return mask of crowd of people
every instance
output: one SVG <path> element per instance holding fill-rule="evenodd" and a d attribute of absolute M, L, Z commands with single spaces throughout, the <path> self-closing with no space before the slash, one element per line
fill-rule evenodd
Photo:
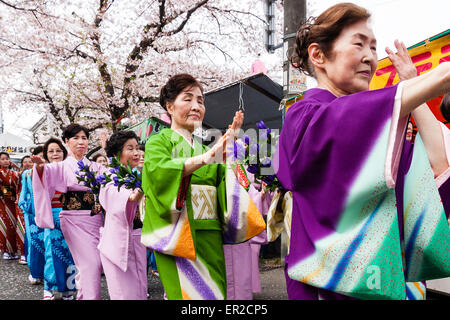
<path fill-rule="evenodd" d="M 41 146 L 34 148 L 33 153 L 22 160 L 23 166 L 19 172 L 8 168 L 12 163 L 5 153 L 2 187 L 14 191 L 7 200 L 5 191 L 2 200 L 10 206 L 5 210 L 9 223 L 4 230 L 8 236 L 2 244 L 3 259 L 14 259 L 21 255 L 20 263 L 27 263 L 30 273 L 28 279 L 31 284 L 43 284 L 43 300 L 54 300 L 56 291 L 60 293 L 63 300 L 80 299 L 101 299 L 101 274 L 105 275 L 109 297 L 113 299 L 148 299 L 148 270 L 161 277 L 167 299 L 193 298 L 252 299 L 253 293 L 261 290 L 258 266 L 259 247 L 264 241 L 264 221 L 257 207 L 262 204 L 259 192 L 253 186 L 254 201 L 250 199 L 249 193 L 229 177 L 225 182 L 226 174 L 236 175 L 224 165 L 212 163 L 218 149 L 242 123 L 243 114 L 238 112 L 229 131 L 216 147 L 186 159 L 184 166 L 171 156 L 173 150 L 158 145 L 158 139 L 151 139 L 146 146 L 141 145 L 135 132 L 128 130 L 118 131 L 102 142 L 102 151 L 87 159 L 89 130 L 80 124 L 71 124 L 64 129 L 61 139 L 52 137 Z M 189 148 L 203 148 L 199 143 L 188 139 L 194 129 L 193 125 L 204 113 L 201 83 L 188 74 L 180 74 L 171 78 L 161 92 L 167 92 L 168 111 L 171 116 L 172 129 L 165 129 L 157 135 L 166 143 L 174 139 L 182 144 L 188 142 L 185 157 L 195 154 Z M 117 158 L 122 164 L 142 173 L 142 188 L 118 188 L 114 180 L 104 185 L 93 200 L 93 191 L 78 182 L 80 163 L 99 176 L 114 169 L 109 166 L 113 157 Z M 152 236 L 153 229 L 162 223 L 154 218 L 165 219 L 170 230 L 158 231 Z M 184 107 L 194 94 L 197 101 L 192 109 Z M 186 177 L 190 178 L 191 195 L 186 197 L 187 188 Z M 223 247 L 222 232 L 225 227 L 229 235 Z M 23 233 L 18 229 L 20 212 L 23 217 Z M 19 251 L 20 233 L 25 241 L 25 247 Z M 190 279 L 192 270 L 197 270 L 197 280 Z M 182 199 L 179 194 L 180 183 L 184 187 Z M 101 210 L 95 210 L 97 201 L 101 206 Z M 201 174 L 197 173 L 201 166 L 205 169 Z M 179 206 L 180 201 L 192 203 Z M 196 286 L 185 284 L 193 280 Z M 176 256 L 169 259 L 167 253 Z M 221 223 L 225 218 L 229 224 Z M 172 216 L 167 216 L 166 208 Z"/>
<path fill-rule="evenodd" d="M 251 299 L 253 292 L 260 289 L 257 259 L 260 245 L 266 241 L 264 216 L 270 207 L 273 194 L 265 192 L 256 182 L 245 188 L 225 146 L 236 140 L 244 119 L 243 111 L 237 111 L 228 129 L 210 149 L 193 137 L 194 131 L 202 122 L 206 111 L 202 84 L 189 74 L 176 74 L 160 90 L 160 103 L 170 117 L 170 126 L 149 138 L 144 149 L 134 131 L 124 130 L 113 133 L 103 146 L 105 154 L 87 160 L 89 131 L 77 123 L 65 128 L 61 140 L 52 138 L 22 161 L 21 173 L 11 170 L 8 153 L 0 153 L 2 236 L 0 243 L 4 259 L 20 258 L 30 266 L 30 282 L 44 281 L 44 299 L 54 299 L 54 291 L 60 291 L 64 299 L 95 299 L 101 299 L 101 273 L 105 273 L 110 299 L 147 299 L 148 268 L 152 255 L 167 299 Z M 285 263 L 286 288 L 290 299 L 425 299 L 425 281 L 450 276 L 448 208 L 447 182 L 449 175 L 450 135 L 446 126 L 438 122 L 424 102 L 450 91 L 450 63 L 444 62 L 424 75 L 418 75 L 403 43 L 395 42 L 397 53 L 386 51 L 400 77 L 400 84 L 369 92 L 369 85 L 377 66 L 376 39 L 369 23 L 370 13 L 355 4 L 343 3 L 332 7 L 300 27 L 291 61 L 295 67 L 317 79 L 318 87 L 306 91 L 305 98 L 291 106 L 286 114 L 273 164 L 277 177 L 285 189 L 292 192 L 292 220 L 289 231 L 290 244 Z M 107 166 L 112 157 L 142 174 L 142 185 L 134 188 L 120 188 L 116 170 Z M 81 167 L 88 167 L 98 176 L 111 171 L 112 179 L 101 188 L 97 197 L 76 178 Z M 413 144 L 407 129 L 411 113 L 419 132 Z M 19 195 L 18 208 L 14 202 Z"/>

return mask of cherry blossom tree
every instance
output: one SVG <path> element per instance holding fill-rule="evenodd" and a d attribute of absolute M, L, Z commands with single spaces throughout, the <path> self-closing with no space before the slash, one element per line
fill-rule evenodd
<path fill-rule="evenodd" d="M 29 108 L 40 110 L 55 122 L 57 130 L 72 122 L 84 124 L 91 130 L 102 128 L 115 131 L 121 118 L 128 117 L 134 124 L 152 116 L 160 116 L 164 111 L 158 104 L 159 89 L 171 75 L 182 72 L 188 72 L 200 80 L 208 90 L 238 79 L 249 74 L 250 66 L 255 57 L 264 50 L 264 32 L 265 20 L 262 0 L 235 1 L 231 0 L 129 0 L 125 1 L 103 0 L 34 0 L 0 0 L 0 90 L 3 94 L 3 108 L 22 113 Z M 277 52 L 280 63 L 268 66 L 268 72 L 278 73 L 281 69 L 281 54 Z M 282 17 L 282 2 L 278 5 L 280 26 Z"/>

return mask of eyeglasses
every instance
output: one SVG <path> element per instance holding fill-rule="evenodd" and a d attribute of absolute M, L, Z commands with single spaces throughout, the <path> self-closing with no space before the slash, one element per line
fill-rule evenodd
<path fill-rule="evenodd" d="M 63 151 L 59 149 L 57 150 L 50 150 L 46 152 L 49 153 L 51 154 L 54 153 L 63 153 Z"/>

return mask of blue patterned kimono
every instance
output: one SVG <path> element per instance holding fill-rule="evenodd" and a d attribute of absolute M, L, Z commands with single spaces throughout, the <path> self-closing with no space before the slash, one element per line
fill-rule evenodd
<path fill-rule="evenodd" d="M 40 228 L 36 225 L 34 217 L 35 213 L 33 197 L 31 174 L 31 170 L 27 170 L 22 173 L 22 188 L 18 202 L 18 206 L 22 209 L 24 213 L 26 245 L 26 258 L 30 271 L 31 277 L 38 279 L 44 279 L 44 270 L 45 260 L 44 256 L 45 252 L 44 241 L 44 229 Z"/>
<path fill-rule="evenodd" d="M 61 230 L 60 219 L 59 215 L 62 209 L 62 207 L 58 199 L 54 197 L 52 200 L 52 212 L 55 229 L 44 229 L 44 236 L 46 267 L 49 276 L 47 280 L 49 288 L 48 290 L 56 290 L 60 292 L 75 291 L 75 283 L 69 279 L 74 279 L 73 275 L 76 271 L 75 265 L 66 241 Z"/>

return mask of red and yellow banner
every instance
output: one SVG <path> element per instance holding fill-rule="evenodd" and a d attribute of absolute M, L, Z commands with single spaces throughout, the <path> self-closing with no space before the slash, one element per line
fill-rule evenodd
<path fill-rule="evenodd" d="M 450 61 L 450 29 L 407 49 L 417 69 L 418 75 L 425 73 L 436 67 L 438 65 L 446 61 Z M 370 85 L 370 89 L 377 89 L 391 86 L 392 85 L 398 83 L 399 79 L 398 74 L 388 58 L 386 58 L 379 61 L 378 67 Z M 426 102 L 439 121 L 446 122 L 440 111 L 441 96 Z M 450 128 L 450 124 L 446 125 Z"/>

